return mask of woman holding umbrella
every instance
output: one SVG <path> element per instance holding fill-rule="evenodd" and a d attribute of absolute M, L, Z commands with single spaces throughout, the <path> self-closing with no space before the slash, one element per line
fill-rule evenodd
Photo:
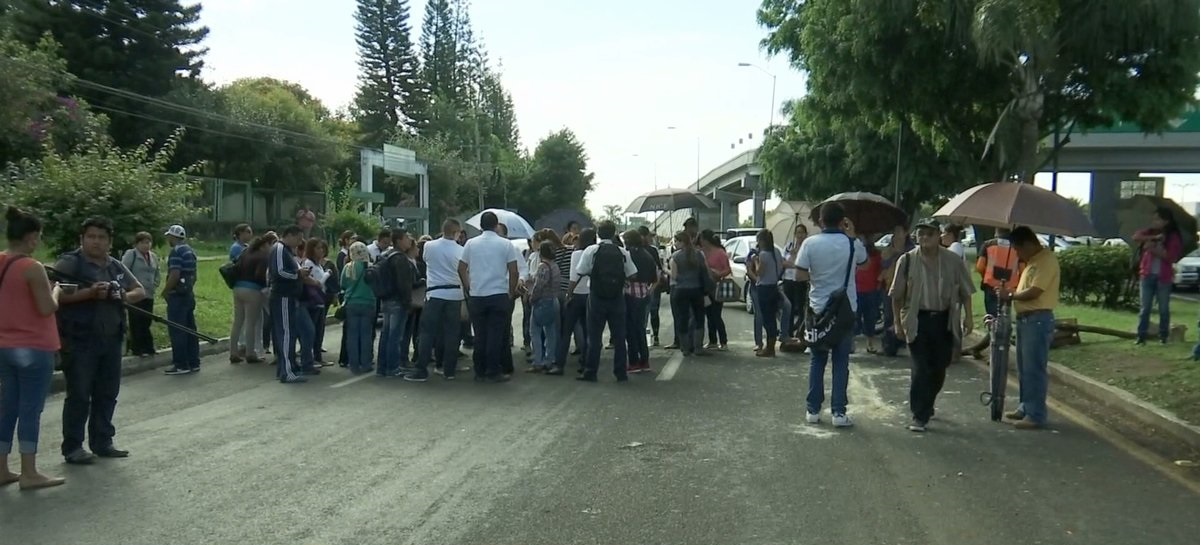
<path fill-rule="evenodd" d="M 1159 312 L 1159 336 L 1161 344 L 1166 344 L 1170 328 L 1170 312 L 1169 305 L 1174 278 L 1173 264 L 1180 259 L 1183 246 L 1182 237 L 1170 209 L 1159 207 L 1152 214 L 1150 227 L 1136 232 L 1131 239 L 1138 245 L 1140 254 L 1139 265 L 1140 308 L 1136 344 L 1144 346 L 1149 327 L 1151 307 L 1157 303 Z"/>

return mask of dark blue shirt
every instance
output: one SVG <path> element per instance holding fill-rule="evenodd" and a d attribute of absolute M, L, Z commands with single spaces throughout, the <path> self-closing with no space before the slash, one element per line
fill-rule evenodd
<path fill-rule="evenodd" d="M 281 242 L 276 242 L 271 249 L 268 261 L 268 281 L 272 297 L 300 297 L 303 287 L 299 275 L 299 266 L 291 249 Z"/>
<path fill-rule="evenodd" d="M 247 247 L 247 245 L 239 241 L 235 241 L 231 246 L 229 252 L 229 257 L 230 261 L 236 261 Z"/>
<path fill-rule="evenodd" d="M 173 247 L 168 255 L 168 272 L 179 271 L 179 282 L 174 289 L 174 293 L 183 295 L 192 294 L 197 276 L 197 258 L 195 253 L 189 245 L 182 243 Z"/>

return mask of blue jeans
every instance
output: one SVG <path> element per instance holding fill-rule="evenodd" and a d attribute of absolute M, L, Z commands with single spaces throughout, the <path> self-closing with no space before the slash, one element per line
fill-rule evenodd
<path fill-rule="evenodd" d="M 401 362 L 401 344 L 408 318 L 408 314 L 399 300 L 386 300 L 381 303 L 383 319 L 380 332 L 376 373 L 380 376 L 387 376 L 394 375 L 400 372 Z"/>
<path fill-rule="evenodd" d="M 646 329 L 648 315 L 647 308 L 651 300 L 651 296 L 638 298 L 626 295 L 626 306 L 627 322 L 626 326 L 627 336 L 627 358 L 630 363 L 649 363 L 649 347 Z"/>
<path fill-rule="evenodd" d="M 849 379 L 849 358 L 853 341 L 853 336 L 847 335 L 831 350 L 815 350 L 811 348 L 811 359 L 809 375 L 809 388 L 806 400 L 807 411 L 812 414 L 819 414 L 825 399 L 824 378 L 827 362 L 832 360 L 832 371 L 831 413 L 835 415 L 846 414 L 848 401 L 847 390 Z"/>
<path fill-rule="evenodd" d="M 1152 305 L 1158 305 L 1159 331 L 1160 340 L 1166 340 L 1169 334 L 1170 324 L 1170 300 L 1172 289 L 1172 283 L 1161 283 L 1156 277 L 1143 277 L 1140 282 L 1140 309 L 1137 330 L 1138 338 L 1143 341 L 1147 336 Z"/>
<path fill-rule="evenodd" d="M 171 344 L 172 362 L 177 369 L 190 369 L 195 370 L 200 369 L 199 339 L 195 336 L 172 327 L 168 327 L 169 336 Z M 180 325 L 196 330 L 195 312 L 196 302 L 193 294 L 169 294 L 166 299 L 167 307 L 167 319 Z"/>
<path fill-rule="evenodd" d="M 1017 347 L 1016 357 L 1019 373 L 1019 412 L 1040 425 L 1046 423 L 1047 417 L 1046 401 L 1048 385 L 1047 365 L 1055 328 L 1055 321 L 1053 313 L 1049 311 L 1038 311 L 1016 319 Z"/>
<path fill-rule="evenodd" d="M 760 320 L 766 330 L 768 339 L 774 341 L 779 337 L 780 329 L 775 319 L 781 307 L 781 296 L 779 287 L 773 283 L 769 285 L 756 285 L 759 312 L 755 315 L 763 314 L 764 319 Z M 786 332 L 787 324 L 790 319 L 789 313 L 784 312 L 779 324 L 784 326 Z"/>
<path fill-rule="evenodd" d="M 856 323 L 856 333 L 871 338 L 875 337 L 877 332 L 876 328 L 881 307 L 882 291 L 878 290 L 864 292 L 858 292 L 857 295 L 858 304 L 856 314 L 857 318 Z"/>
<path fill-rule="evenodd" d="M 534 367 L 549 368 L 553 366 L 557 355 L 560 329 L 559 320 L 559 302 L 557 298 L 549 297 L 530 304 L 529 335 Z"/>
<path fill-rule="evenodd" d="M 19 453 L 24 454 L 36 454 L 38 450 L 40 419 L 48 393 L 54 368 L 55 352 L 24 348 L 0 348 L 0 456 L 11 454 L 15 430 L 19 443 Z"/>
<path fill-rule="evenodd" d="M 759 290 L 752 288 L 750 291 L 752 299 L 752 304 L 754 311 L 754 337 L 756 346 L 762 346 L 763 342 L 764 319 L 764 313 L 761 308 Z M 790 329 L 788 325 L 791 320 L 792 308 L 790 303 L 786 297 L 778 297 L 778 306 L 780 322 L 780 327 L 779 331 L 786 332 Z"/>
<path fill-rule="evenodd" d="M 361 305 L 351 304 L 346 306 L 346 345 L 348 368 L 355 373 L 361 373 L 369 371 L 372 365 L 372 341 L 376 309 L 374 305 Z"/>

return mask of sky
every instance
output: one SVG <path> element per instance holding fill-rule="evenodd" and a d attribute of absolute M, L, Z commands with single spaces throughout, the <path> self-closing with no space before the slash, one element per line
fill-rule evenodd
<path fill-rule="evenodd" d="M 635 196 L 658 187 L 683 187 L 737 153 L 758 145 L 770 120 L 783 121 L 778 106 L 804 94 L 805 78 L 782 57 L 768 58 L 758 45 L 767 32 L 755 21 L 759 0 L 708 1 L 703 8 L 694 0 L 626 0 L 551 2 L 544 0 L 475 0 L 471 8 L 472 23 L 513 97 L 523 145 L 532 150 L 541 138 L 566 126 L 575 132 L 587 151 L 595 188 L 586 203 L 598 216 L 604 205 L 628 205 Z M 354 95 L 357 79 L 353 0 L 203 0 L 201 22 L 210 28 L 205 78 L 219 84 L 245 77 L 269 76 L 300 83 L 333 110 L 348 104 Z M 1166 195 L 1184 201 L 1198 201 L 1198 175 L 1168 175 Z M 1060 193 L 1088 201 L 1088 175 L 1060 175 Z M 423 0 L 409 1 L 414 41 L 418 38 L 425 5 Z M 1049 175 L 1040 175 L 1037 183 L 1049 187 Z M 740 213 L 749 217 L 749 202 Z M 739 63 L 752 63 L 757 67 L 738 67 Z"/>

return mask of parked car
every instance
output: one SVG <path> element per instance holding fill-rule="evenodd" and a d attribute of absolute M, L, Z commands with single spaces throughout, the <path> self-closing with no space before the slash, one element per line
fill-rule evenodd
<path fill-rule="evenodd" d="M 1199 266 L 1201 266 L 1201 257 L 1199 257 L 1199 250 L 1195 250 L 1185 256 L 1174 265 L 1174 288 L 1190 288 L 1197 289 L 1199 285 Z"/>
<path fill-rule="evenodd" d="M 1073 247 L 1082 246 L 1083 244 L 1079 239 L 1057 235 L 1054 237 L 1055 243 L 1054 252 L 1058 253 Z M 1049 247 L 1051 235 L 1039 234 L 1038 237 L 1041 243 L 1045 247 Z"/>
<path fill-rule="evenodd" d="M 751 236 L 752 237 L 756 236 L 761 229 L 759 228 L 733 228 L 731 229 L 727 229 L 723 234 L 724 239 L 728 240 L 739 237 Z"/>
<path fill-rule="evenodd" d="M 1110 238 L 1105 240 L 1102 244 L 1104 246 L 1109 246 L 1126 247 L 1130 245 L 1123 239 L 1121 238 Z"/>
<path fill-rule="evenodd" d="M 742 294 L 746 311 L 752 315 L 754 311 L 746 276 L 746 259 L 756 243 L 756 236 L 748 236 L 744 235 L 728 239 L 724 244 L 724 248 L 729 255 L 732 274 L 731 277 Z M 784 250 L 777 245 L 776 249 L 779 255 L 783 256 Z"/>

